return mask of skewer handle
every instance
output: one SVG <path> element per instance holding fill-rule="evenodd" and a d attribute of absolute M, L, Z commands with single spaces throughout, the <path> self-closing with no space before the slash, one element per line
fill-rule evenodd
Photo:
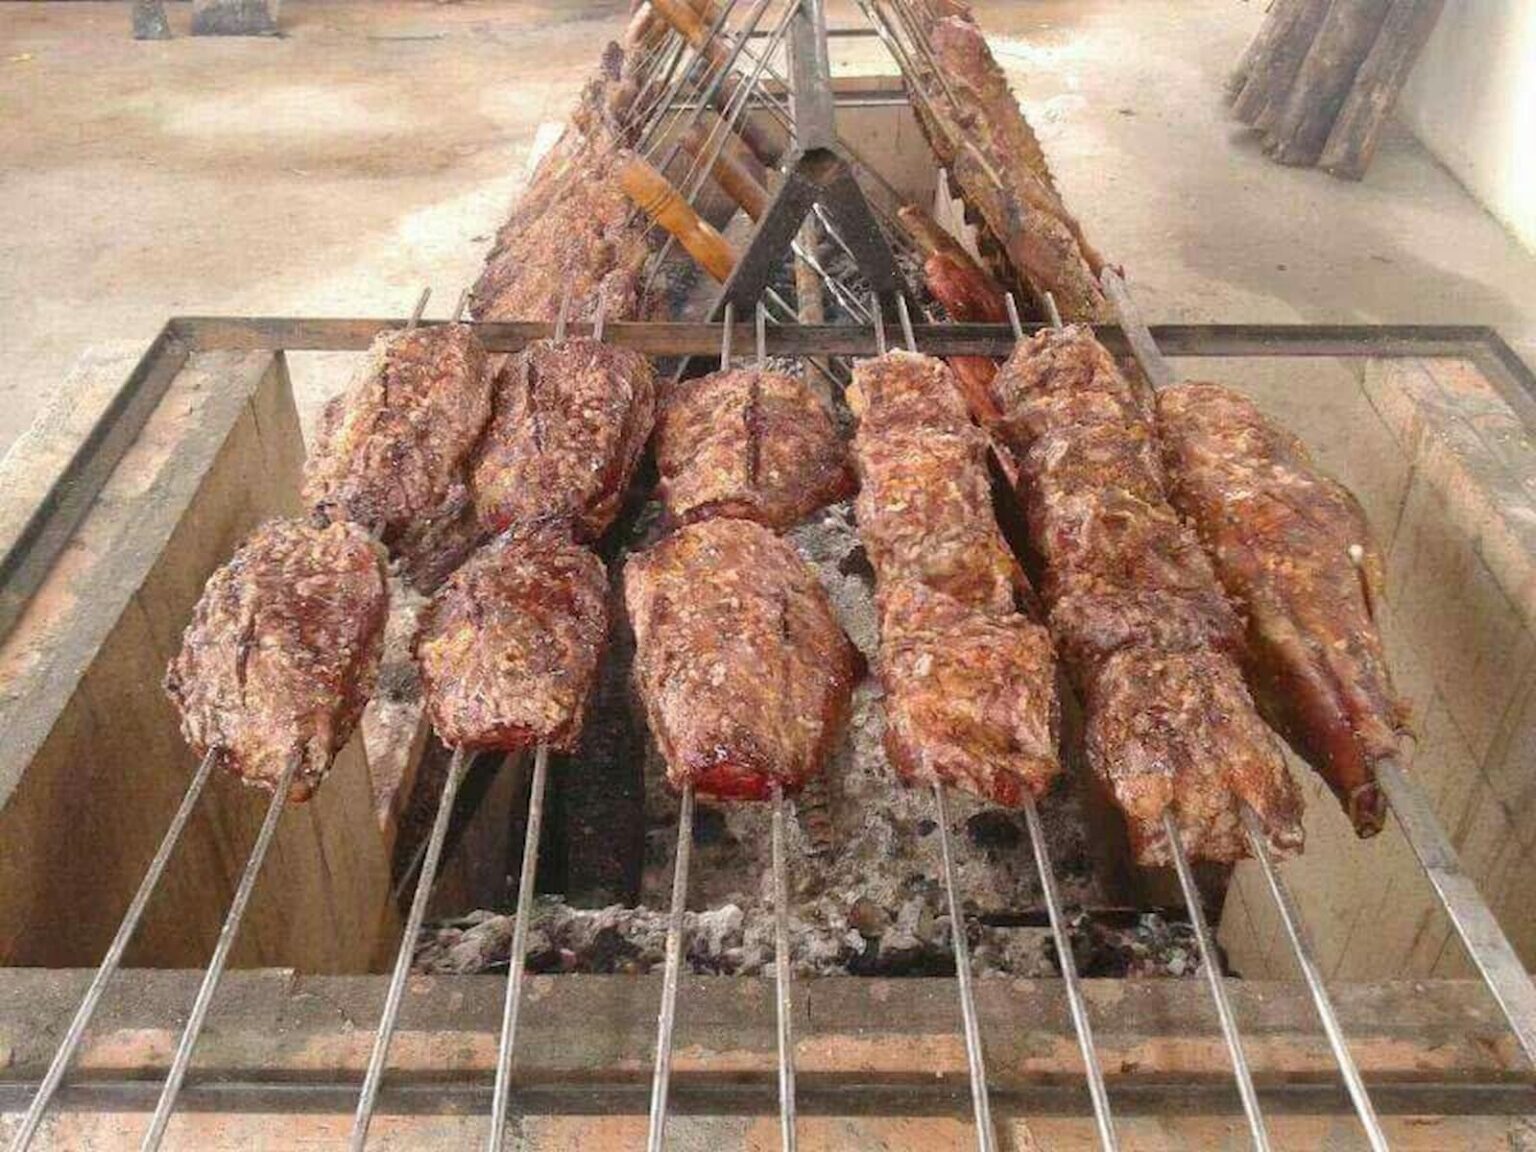
<path fill-rule="evenodd" d="M 642 212 L 672 235 L 698 264 L 716 281 L 723 283 L 729 278 L 736 264 L 737 255 L 722 235 L 696 212 L 664 175 L 638 156 L 630 156 L 619 165 L 618 175 L 620 187 Z"/>

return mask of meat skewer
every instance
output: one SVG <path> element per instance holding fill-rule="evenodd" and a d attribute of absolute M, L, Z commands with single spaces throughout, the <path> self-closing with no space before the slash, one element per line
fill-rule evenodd
<path fill-rule="evenodd" d="M 682 527 L 630 563 L 625 574 L 625 597 L 636 639 L 636 681 L 652 733 L 665 758 L 668 780 L 682 797 L 647 1147 L 659 1148 L 665 1131 L 673 1027 L 683 944 L 682 917 L 686 906 L 688 849 L 697 793 L 729 800 L 772 800 L 777 808 L 826 762 L 847 720 L 857 668 L 856 653 L 837 624 L 821 584 L 789 544 L 754 521 L 713 518 Z M 728 368 L 734 308 L 727 306 L 720 362 Z M 787 968 L 787 946 L 778 959 Z"/>
<path fill-rule="evenodd" d="M 255 531 L 227 564 L 210 578 L 166 678 L 166 688 L 181 713 L 184 733 L 206 762 L 220 764 L 243 780 L 271 791 L 265 817 L 236 889 L 142 1143 L 145 1152 L 160 1148 L 196 1045 L 286 803 L 306 801 L 323 778 L 336 751 L 350 738 L 377 674 L 387 602 L 381 549 L 356 526 L 342 523 L 322 529 L 296 521 L 272 521 Z"/>
<path fill-rule="evenodd" d="M 1180 829 L 1171 805 L 1165 804 L 1161 812 L 1162 831 L 1195 932 L 1204 970 L 1233 1067 L 1235 1078 L 1255 1147 L 1260 1152 L 1268 1152 L 1270 1144 L 1250 1069 L 1224 982 L 1220 955 L 1205 915 L 1201 896 L 1191 869 Z M 1263 828 L 1249 807 L 1239 801 L 1239 816 L 1250 831 Z M 1017 338 L 1023 345 L 1023 336 L 1015 304 L 1010 293 L 1007 310 Z M 1056 332 L 1064 330 L 1052 299 L 1048 294 L 1046 301 Z M 1094 703 L 1090 696 L 1090 725 Z M 1099 751 L 1102 757 L 1107 748 L 1101 744 Z M 1267 856 L 1268 846 L 1266 842 L 1262 847 Z M 1095 751 L 1090 743 L 1090 757 Z"/>

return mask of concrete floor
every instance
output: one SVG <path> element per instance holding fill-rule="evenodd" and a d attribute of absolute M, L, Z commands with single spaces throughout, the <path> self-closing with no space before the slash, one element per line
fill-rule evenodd
<path fill-rule="evenodd" d="M 603 41 L 621 31 L 624 0 L 429 1 L 289 0 L 283 40 L 132 42 L 122 3 L 0 3 L 0 356 L 0 447 L 14 439 L 87 345 L 145 339 L 172 313 L 384 314 L 406 312 L 421 284 L 434 285 L 442 309 L 471 277 L 517 189 L 539 123 L 563 117 Z M 981 0 L 978 12 L 1044 140 L 1067 197 L 1102 250 L 1125 265 L 1150 319 L 1201 321 L 1462 321 L 1492 323 L 1536 360 L 1536 257 L 1520 248 L 1410 136 L 1387 141 L 1368 180 L 1359 186 L 1269 164 L 1225 113 L 1220 84 L 1258 19 L 1260 5 L 1232 0 Z M 344 365 L 308 357 L 295 366 L 303 408 L 334 388 Z M 837 42 L 837 61 L 854 71 L 890 70 L 875 42 Z M 834 0 L 833 23 L 856 21 L 852 3 Z"/>

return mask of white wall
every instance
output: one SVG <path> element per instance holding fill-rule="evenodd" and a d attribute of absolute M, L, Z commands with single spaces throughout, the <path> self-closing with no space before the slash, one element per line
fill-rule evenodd
<path fill-rule="evenodd" d="M 1399 111 L 1417 136 L 1526 247 L 1536 251 L 1536 0 L 1450 0 L 1404 91 Z"/>

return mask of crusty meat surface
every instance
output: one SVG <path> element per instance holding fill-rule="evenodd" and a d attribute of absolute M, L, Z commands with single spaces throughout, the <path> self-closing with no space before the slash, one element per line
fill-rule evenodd
<path fill-rule="evenodd" d="M 713 516 L 750 519 L 776 529 L 791 527 L 819 508 L 852 494 L 854 480 L 846 448 L 828 412 L 801 379 L 760 369 L 737 369 L 683 381 L 668 392 L 657 422 L 656 455 L 661 478 L 660 491 L 671 519 L 679 524 Z"/>
<path fill-rule="evenodd" d="M 1087 709 L 1089 763 L 1125 813 L 1137 859 L 1146 865 L 1169 862 L 1161 814 L 1171 811 L 1190 856 L 1227 862 L 1247 855 L 1239 805 L 1251 803 L 1277 853 L 1295 851 L 1302 843 L 1300 794 L 1244 686 L 1237 658 L 1242 629 L 1198 540 L 1171 506 L 1148 407 L 1087 328 L 1074 326 L 1025 340 L 994 380 L 1001 417 L 994 430 L 1016 459 L 1031 544 L 1046 570 L 1043 589 L 1053 636 Z"/>
<path fill-rule="evenodd" d="M 1374 764 L 1397 755 L 1399 735 L 1408 727 L 1408 710 L 1394 691 L 1372 608 L 1380 596 L 1382 566 L 1361 507 L 1349 492 L 1317 471 L 1301 441 L 1270 423 L 1251 401 L 1217 384 L 1186 384 L 1158 393 L 1158 413 L 1173 502 L 1196 528 L 1228 593 L 1244 607 L 1248 622 L 1244 655 L 1250 687 L 1264 712 L 1289 743 L 1327 779 L 1362 837 L 1381 830 L 1386 805 L 1375 784 Z"/>
<path fill-rule="evenodd" d="M 909 784 L 955 786 L 1000 805 L 1017 808 L 1028 794 L 1042 797 L 1060 771 L 1058 756 L 1059 716 L 1051 641 L 1045 628 L 1018 614 L 1002 616 L 980 611 L 917 582 L 882 583 L 878 594 L 881 617 L 880 677 L 885 693 L 885 745 L 892 764 Z"/>
<path fill-rule="evenodd" d="M 468 325 L 452 324 L 381 334 L 346 390 L 328 403 L 320 421 L 315 448 L 305 465 L 304 496 L 322 522 L 351 521 L 374 533 L 396 556 L 413 554 L 413 541 L 424 523 L 447 516 L 463 501 L 466 466 L 491 413 L 491 393 L 484 350 Z"/>
<path fill-rule="evenodd" d="M 932 358 L 899 351 L 857 362 L 849 398 L 860 420 L 853 447 L 861 484 L 856 506 L 860 535 L 880 582 L 912 579 L 984 610 L 1006 615 L 1027 592 L 1027 581 L 997 527 L 986 465 L 987 439 L 971 422 L 949 367 Z"/>
<path fill-rule="evenodd" d="M 1239 809 L 1242 802 L 1252 807 L 1276 852 L 1291 853 L 1302 849 L 1302 798 L 1277 754 L 1272 735 L 1255 711 L 1234 660 L 1211 650 L 1164 652 L 1144 644 L 1120 649 L 1100 666 L 1087 694 L 1086 752 L 1125 816 L 1134 857 L 1144 865 L 1172 864 L 1162 824 L 1163 811 L 1172 808 L 1185 850 L 1192 857 L 1222 861 L 1235 861 L 1249 854 Z"/>
<path fill-rule="evenodd" d="M 651 731 L 668 765 L 668 780 L 677 789 L 690 782 L 700 794 L 739 799 L 767 799 L 776 785 L 791 795 L 823 767 L 842 736 L 849 713 L 852 689 L 859 672 L 857 653 L 836 622 L 823 587 L 790 545 L 751 520 L 713 519 L 686 526 L 628 562 L 625 572 L 625 601 L 636 639 L 635 675 Z"/>
<path fill-rule="evenodd" d="M 165 678 L 165 688 L 180 714 L 184 737 L 200 756 L 216 748 L 220 766 L 252 785 L 274 790 L 292 754 L 301 751 L 303 759 L 289 794 L 294 802 L 308 799 L 321 782 L 336 752 L 349 741 L 376 681 L 388 604 L 383 551 L 359 526 L 343 522 L 320 528 L 297 520 L 273 520 L 259 527 L 208 581 Z"/>
<path fill-rule="evenodd" d="M 501 535 L 477 552 L 449 578 L 422 613 L 414 647 L 421 670 L 427 710 L 439 738 L 452 747 L 514 749 L 542 743 L 566 751 L 578 740 L 607 632 L 607 576 L 602 562 L 556 525 Z"/>
<path fill-rule="evenodd" d="M 481 526 L 490 533 L 553 519 L 571 519 L 578 539 L 594 542 L 612 524 L 649 436 L 655 413 L 655 377 L 651 363 L 639 352 L 582 338 L 536 342 L 508 359 L 496 377 L 494 415 L 478 450 L 471 477 L 473 495 Z"/>

